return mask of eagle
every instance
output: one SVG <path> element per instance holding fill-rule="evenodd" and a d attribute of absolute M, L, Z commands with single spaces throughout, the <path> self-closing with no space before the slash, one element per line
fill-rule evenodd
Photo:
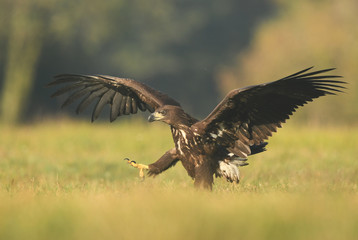
<path fill-rule="evenodd" d="M 110 105 L 110 123 L 121 116 L 135 114 L 140 111 L 142 112 L 149 111 L 148 122 L 159 121 L 169 124 L 174 142 L 174 146 L 166 152 L 154 163 L 147 165 L 137 163 L 127 159 L 130 165 L 139 169 L 142 176 L 145 169 L 149 176 L 155 176 L 172 167 L 180 161 L 190 177 L 194 180 L 194 186 L 199 188 L 212 189 L 214 177 L 222 177 L 230 182 L 238 183 L 240 179 L 239 167 L 247 165 L 248 156 L 266 151 L 267 140 L 295 111 L 299 107 L 319 97 L 343 92 L 345 82 L 338 80 L 341 76 L 327 74 L 335 68 L 313 71 L 310 67 L 275 81 L 232 90 L 223 99 L 206 118 L 200 121 L 186 113 L 178 102 L 167 95 L 140 82 L 127 78 L 122 78 L 105 75 L 90 75 L 62 74 L 54 77 L 53 81 L 47 86 L 65 84 L 51 95 L 56 97 L 65 93 L 71 93 L 62 104 L 62 108 L 78 100 L 82 99 L 76 109 L 77 114 L 81 112 L 94 101 L 96 101 L 92 115 L 92 122 L 98 118 L 105 105 Z"/>

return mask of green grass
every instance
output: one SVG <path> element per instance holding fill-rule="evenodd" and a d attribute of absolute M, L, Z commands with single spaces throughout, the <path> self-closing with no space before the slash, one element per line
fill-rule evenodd
<path fill-rule="evenodd" d="M 155 178 L 146 178 L 144 182 L 139 180 L 137 171 L 126 164 L 123 158 L 127 157 L 142 163 L 152 163 L 173 145 L 168 127 L 161 123 L 149 124 L 135 120 L 131 123 L 123 121 L 112 124 L 102 123 L 73 122 L 68 120 L 43 122 L 31 125 L 12 127 L 0 126 L 0 239 L 282 239 L 358 239 L 358 127 L 327 128 L 296 126 L 289 123 L 270 139 L 267 152 L 251 157 L 249 166 L 241 168 L 242 180 L 239 185 L 232 185 L 221 179 L 216 179 L 213 192 L 198 191 L 193 188 L 192 182 L 180 164 Z"/>

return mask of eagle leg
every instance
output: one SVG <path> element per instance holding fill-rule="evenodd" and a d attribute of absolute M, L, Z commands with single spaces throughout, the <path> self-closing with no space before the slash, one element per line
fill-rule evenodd
<path fill-rule="evenodd" d="M 176 150 L 177 149 L 173 148 L 169 150 L 162 156 L 162 157 L 155 162 L 151 164 L 147 167 L 149 167 L 148 175 L 151 176 L 155 176 L 175 165 L 179 160 L 177 154 L 176 155 Z"/>
<path fill-rule="evenodd" d="M 123 160 L 126 160 L 128 164 L 129 164 L 134 167 L 139 169 L 139 175 L 142 180 L 144 180 L 145 176 L 144 174 L 144 170 L 148 170 L 149 168 L 149 166 L 147 165 L 136 163 L 136 162 L 129 159 L 130 158 L 126 158 Z"/>
<path fill-rule="evenodd" d="M 194 185 L 196 188 L 212 190 L 213 178 L 214 171 L 213 173 L 211 163 L 205 162 L 200 165 L 195 166 L 195 176 Z"/>

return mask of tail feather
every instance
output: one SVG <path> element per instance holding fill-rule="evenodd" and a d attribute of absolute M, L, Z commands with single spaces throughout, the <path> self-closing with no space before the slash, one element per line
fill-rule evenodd
<path fill-rule="evenodd" d="M 251 155 L 266 151 L 266 148 L 265 148 L 268 143 L 267 142 L 263 142 L 258 145 L 254 145 L 250 146 L 251 154 Z"/>
<path fill-rule="evenodd" d="M 243 166 L 248 165 L 247 160 L 247 158 L 245 158 L 238 156 L 231 152 L 227 156 L 224 160 L 220 161 L 219 160 L 219 165 L 217 169 L 216 168 L 215 176 L 218 177 L 224 177 L 227 181 L 239 183 L 240 179 L 240 173 L 238 167 L 242 167 Z M 268 143 L 266 142 L 262 142 L 261 144 L 255 145 L 250 146 L 251 154 L 251 155 L 266 151 L 266 148 L 265 148 Z"/>

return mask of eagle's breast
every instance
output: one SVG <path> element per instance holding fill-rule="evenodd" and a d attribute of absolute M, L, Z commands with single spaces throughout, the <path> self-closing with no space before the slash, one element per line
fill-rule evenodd
<path fill-rule="evenodd" d="M 201 139 L 199 136 L 195 136 L 191 130 L 190 128 L 181 128 L 179 129 L 172 127 L 172 133 L 176 148 L 180 154 L 181 154 L 183 159 L 181 160 L 190 160 L 195 162 L 196 164 L 196 156 L 200 155 L 202 152 Z"/>

